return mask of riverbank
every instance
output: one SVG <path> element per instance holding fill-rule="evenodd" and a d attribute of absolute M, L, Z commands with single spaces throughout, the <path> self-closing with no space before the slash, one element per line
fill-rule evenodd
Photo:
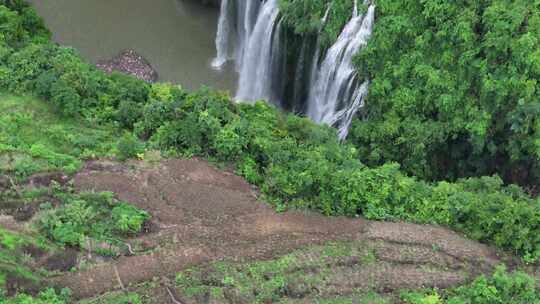
<path fill-rule="evenodd" d="M 53 33 L 53 40 L 61 45 L 75 48 L 87 60 L 94 64 L 106 59 L 112 59 L 124 50 L 131 49 L 142 55 L 159 75 L 159 81 L 181 84 L 186 90 L 195 90 L 203 86 L 234 92 L 236 88 L 237 76 L 232 65 L 227 67 L 222 71 L 216 71 L 211 68 L 211 61 L 216 55 L 215 42 L 218 14 L 218 9 L 210 1 L 207 6 L 200 0 L 119 0 L 115 1 L 97 0 L 92 1 L 76 0 L 36 1 L 32 0 L 32 4 L 44 19 L 47 26 Z"/>

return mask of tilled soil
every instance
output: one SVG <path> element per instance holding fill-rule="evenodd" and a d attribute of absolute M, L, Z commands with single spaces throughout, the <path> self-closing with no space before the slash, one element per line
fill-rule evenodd
<path fill-rule="evenodd" d="M 190 160 L 168 160 L 152 165 L 138 160 L 123 164 L 110 161 L 95 161 L 87 163 L 86 168 L 73 178 L 77 190 L 114 191 L 119 199 L 127 201 L 151 213 L 150 232 L 130 241 L 132 247 L 142 250 L 133 255 L 121 257 L 115 261 L 103 263 L 84 271 L 66 274 L 56 279 L 56 285 L 71 288 L 77 298 L 87 298 L 157 278 L 170 277 L 187 267 L 226 259 L 240 262 L 269 259 L 309 246 L 335 241 L 362 241 L 372 248 L 378 261 L 366 267 L 353 267 L 354 262 L 336 267 L 335 281 L 340 283 L 335 286 L 336 293 L 345 294 L 364 287 L 387 292 L 404 288 L 436 287 L 445 288 L 461 284 L 476 274 L 489 271 L 501 261 L 494 250 L 484 245 L 469 240 L 445 228 L 399 223 L 370 222 L 360 218 L 326 217 L 317 214 L 302 212 L 277 213 L 269 206 L 257 199 L 257 192 L 241 178 L 231 173 L 219 170 L 206 162 L 194 159 Z M 163 299 L 155 303 L 170 303 L 167 295 L 160 291 Z"/>

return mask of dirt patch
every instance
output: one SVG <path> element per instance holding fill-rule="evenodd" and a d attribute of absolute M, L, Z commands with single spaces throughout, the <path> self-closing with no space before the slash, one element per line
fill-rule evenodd
<path fill-rule="evenodd" d="M 466 261 L 489 268 L 493 267 L 500 262 L 500 258 L 492 248 L 486 246 L 465 238 L 450 230 L 439 227 L 431 226 L 422 226 L 411 224 L 403 223 L 372 222 L 369 226 L 366 232 L 366 238 L 380 240 L 392 243 L 415 245 L 422 247 L 429 248 L 435 251 L 440 251 L 457 260 L 462 261 Z"/>
<path fill-rule="evenodd" d="M 492 249 L 466 239 L 455 233 L 443 228 L 396 223 L 376 223 L 363 220 L 338 217 L 333 218 L 305 212 L 292 212 L 277 214 L 268 206 L 258 200 L 251 186 L 241 178 L 229 172 L 221 171 L 201 160 L 168 160 L 152 165 L 139 161 L 122 164 L 109 161 L 95 161 L 87 164 L 84 170 L 74 177 L 76 190 L 114 191 L 119 199 L 128 201 L 152 214 L 152 228 L 150 233 L 130 241 L 134 248 L 138 245 L 148 252 L 133 256 L 124 256 L 113 262 L 104 263 L 82 272 L 66 274 L 55 281 L 59 286 L 72 288 L 77 298 L 90 297 L 126 286 L 143 282 L 156 277 L 168 277 L 187 267 L 225 259 L 240 262 L 269 259 L 303 247 L 324 244 L 329 241 L 365 241 L 372 247 L 379 264 L 353 269 L 345 263 L 333 276 L 339 286 L 335 286 L 336 293 L 346 293 L 362 287 L 361 283 L 368 277 L 377 290 L 384 291 L 397 288 L 415 288 L 425 286 L 446 288 L 463 282 L 469 270 L 488 271 L 500 260 Z"/>
<path fill-rule="evenodd" d="M 49 256 L 43 261 L 41 266 L 47 270 L 52 271 L 58 271 L 65 272 L 70 270 L 77 265 L 78 257 L 78 250 L 68 248 L 68 249 L 56 252 Z"/>
<path fill-rule="evenodd" d="M 18 292 L 22 290 L 26 293 L 33 294 L 37 294 L 41 287 L 39 283 L 33 280 L 8 274 L 6 278 L 6 285 L 5 283 L 6 292 L 8 297 L 15 296 Z"/>
<path fill-rule="evenodd" d="M 47 254 L 46 250 L 43 249 L 33 244 L 27 244 L 22 247 L 22 251 L 24 255 L 25 254 L 33 258 L 39 258 L 43 257 Z"/>
<path fill-rule="evenodd" d="M 61 185 L 65 185 L 69 180 L 68 176 L 60 172 L 48 172 L 50 173 L 45 173 L 33 175 L 27 180 L 26 185 L 32 187 L 36 188 L 49 187 L 53 182 L 57 183 Z"/>
<path fill-rule="evenodd" d="M 17 221 L 12 217 L 14 216 L 0 214 L 0 227 L 4 228 L 4 229 L 19 233 L 23 233 L 27 232 L 27 230 L 23 223 Z"/>
<path fill-rule="evenodd" d="M 0 193 L 7 190 L 11 187 L 11 182 L 8 176 L 4 174 L 0 174 Z"/>
<path fill-rule="evenodd" d="M 20 200 L 6 200 L 4 201 L 0 200 L 0 214 L 7 216 L 12 216 L 16 221 L 23 222 L 30 220 L 35 214 L 39 210 L 39 206 L 41 202 L 33 201 L 35 202 L 28 202 Z"/>

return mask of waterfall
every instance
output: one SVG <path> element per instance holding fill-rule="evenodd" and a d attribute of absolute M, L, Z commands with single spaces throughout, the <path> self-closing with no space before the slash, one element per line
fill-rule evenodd
<path fill-rule="evenodd" d="M 261 1 L 229 0 L 222 0 L 221 5 L 216 38 L 216 43 L 217 55 L 212 62 L 212 67 L 219 70 L 228 60 L 235 59 L 236 65 L 236 69 L 240 71 L 246 47 L 249 43 L 250 36 L 255 24 L 256 19 L 259 13 L 259 9 L 261 5 Z M 234 48 L 229 44 L 235 40 Z"/>
<path fill-rule="evenodd" d="M 280 81 L 274 77 L 276 69 L 280 68 L 280 58 L 282 51 L 280 44 L 280 36 L 281 22 L 278 18 L 279 14 L 279 9 L 278 0 L 267 0 L 262 7 L 253 30 L 249 37 L 245 52 L 242 57 L 239 86 L 235 100 L 246 101 L 255 101 L 261 99 L 265 99 L 271 102 L 279 103 L 277 95 L 272 89 L 277 86 L 276 82 Z"/>
<path fill-rule="evenodd" d="M 312 63 L 310 80 L 310 86 L 315 82 L 319 66 L 320 54 L 321 51 L 320 46 L 320 36 L 328 19 L 329 14 L 331 7 L 331 5 L 329 5 L 321 21 L 321 25 L 318 33 L 317 40 L 315 45 L 316 49 Z"/>
<path fill-rule="evenodd" d="M 216 44 L 217 54 L 216 58 L 212 62 L 212 67 L 216 69 L 221 69 L 224 64 L 229 60 L 230 56 L 230 48 L 229 44 L 231 32 L 230 31 L 231 24 L 230 23 L 230 13 L 229 0 L 222 0 L 221 4 L 220 13 L 218 24 L 218 29 L 216 37 Z"/>
<path fill-rule="evenodd" d="M 296 52 L 298 62 L 292 67 L 286 63 L 286 40 L 282 35 L 282 22 L 279 9 L 279 0 L 222 0 L 216 41 L 217 55 L 212 64 L 217 69 L 230 59 L 235 59 L 237 71 L 241 74 L 235 100 L 249 102 L 263 99 L 283 107 L 294 105 L 290 108 L 299 109 L 317 123 L 327 124 L 337 128 L 340 139 L 345 138 L 355 115 L 359 109 L 363 107 L 370 83 L 367 79 L 360 79 L 352 62 L 353 56 L 365 46 L 372 32 L 375 14 L 375 5 L 370 5 L 365 15 L 359 14 L 357 0 L 355 0 L 351 19 L 346 25 L 336 41 L 322 58 L 319 37 L 315 43 L 315 53 L 309 53 L 308 41 L 303 41 L 300 49 Z M 325 25 L 331 8 L 328 7 L 322 20 L 319 35 Z M 307 109 L 297 106 L 307 104 Z M 310 63 L 308 56 L 314 56 Z M 285 88 L 285 80 L 290 82 Z M 235 41 L 234 49 L 230 44 Z M 369 0 L 363 2 L 368 5 Z"/>
<path fill-rule="evenodd" d="M 366 44 L 371 34 L 374 21 L 375 6 L 371 5 L 364 16 L 358 15 L 356 5 L 352 18 L 345 27 L 335 44 L 329 49 L 318 71 L 316 79 L 311 89 L 308 104 L 308 116 L 315 121 L 338 127 L 341 139 L 345 138 L 347 134 L 346 130 L 350 124 L 346 118 L 352 117 L 363 104 L 367 92 L 368 82 L 358 86 L 358 82 L 356 70 L 352 63 L 353 56 Z"/>
<path fill-rule="evenodd" d="M 349 107 L 345 108 L 334 115 L 335 119 L 333 123 L 338 129 L 338 137 L 342 140 L 346 138 L 350 129 L 353 120 L 358 110 L 364 106 L 365 97 L 367 96 L 369 88 L 369 82 L 367 79 L 363 84 L 355 89 L 352 96 L 352 102 Z"/>

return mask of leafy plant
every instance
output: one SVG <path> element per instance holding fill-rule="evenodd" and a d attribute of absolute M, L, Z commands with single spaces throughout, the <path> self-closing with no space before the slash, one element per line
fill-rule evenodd
<path fill-rule="evenodd" d="M 140 232 L 144 223 L 150 217 L 147 213 L 124 202 L 120 202 L 113 198 L 110 193 L 106 192 L 102 193 L 90 193 L 72 194 L 61 191 L 55 195 L 63 202 L 61 206 L 48 212 L 41 218 L 39 223 L 41 230 L 50 238 L 54 241 L 62 245 L 77 246 L 83 246 L 88 238 L 115 244 L 115 240 L 125 234 L 136 233 Z"/>
<path fill-rule="evenodd" d="M 509 304 L 513 304 L 540 303 L 540 295 L 536 289 L 536 283 L 534 278 L 522 272 L 508 273 L 505 267 L 500 266 L 491 277 L 480 276 L 471 283 L 463 286 L 445 291 L 440 296 L 438 292 L 420 293 L 416 292 L 406 293 L 402 294 L 402 300 L 410 304 L 441 304 L 445 303 L 452 304 L 465 304 L 469 303 L 482 304 L 502 303 Z"/>
<path fill-rule="evenodd" d="M 144 222 L 148 220 L 149 216 L 147 212 L 141 210 L 131 205 L 124 203 L 120 203 L 112 209 L 111 214 L 115 229 L 121 233 L 125 234 L 136 233 L 141 232 Z"/>
<path fill-rule="evenodd" d="M 130 133 L 125 133 L 123 137 L 119 141 L 117 147 L 118 152 L 117 157 L 121 160 L 125 160 L 136 157 L 144 152 L 144 144 L 138 140 L 135 136 Z"/>
<path fill-rule="evenodd" d="M 60 294 L 57 294 L 54 289 L 50 288 L 44 291 L 40 292 L 36 297 L 26 294 L 19 294 L 12 298 L 4 299 L 0 296 L 0 300 L 2 300 L 2 303 L 9 304 L 65 304 L 70 303 L 71 293 L 70 289 L 63 289 Z"/>

